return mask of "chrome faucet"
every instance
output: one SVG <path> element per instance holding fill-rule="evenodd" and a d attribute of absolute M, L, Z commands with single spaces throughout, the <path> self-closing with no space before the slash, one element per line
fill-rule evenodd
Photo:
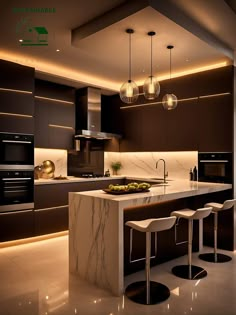
<path fill-rule="evenodd" d="M 159 159 L 156 163 L 156 170 L 158 166 L 158 162 L 161 161 L 163 161 L 164 165 L 164 176 L 163 177 L 164 183 L 167 183 L 166 178 L 167 176 L 168 178 L 168 172 L 166 172 L 166 163 L 164 159 Z"/>

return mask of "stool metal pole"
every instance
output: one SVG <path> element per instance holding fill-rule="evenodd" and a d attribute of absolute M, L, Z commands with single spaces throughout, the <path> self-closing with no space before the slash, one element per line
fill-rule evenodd
<path fill-rule="evenodd" d="M 218 213 L 216 212 L 214 212 L 214 261 L 217 262 L 217 237 L 218 221 Z"/>
<path fill-rule="evenodd" d="M 189 273 L 189 279 L 192 279 L 192 228 L 193 220 L 188 220 L 188 257 Z"/>
<path fill-rule="evenodd" d="M 150 304 L 150 265 L 151 247 L 151 232 L 146 232 L 146 261 L 145 265 L 146 273 L 146 303 L 149 304 Z"/>

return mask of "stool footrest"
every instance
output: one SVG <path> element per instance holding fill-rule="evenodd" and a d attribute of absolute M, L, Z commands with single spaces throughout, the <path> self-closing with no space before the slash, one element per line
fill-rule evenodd
<path fill-rule="evenodd" d="M 147 304 L 146 295 L 146 281 L 139 281 L 137 282 L 132 283 L 126 288 L 125 292 L 126 296 L 134 302 L 141 304 L 149 305 L 153 305 L 164 301 L 170 296 L 170 292 L 167 286 L 164 285 L 160 283 L 152 281 L 150 281 L 150 304 Z"/>
<path fill-rule="evenodd" d="M 172 272 L 174 275 L 184 279 L 192 280 L 199 279 L 203 278 L 207 276 L 207 271 L 199 266 L 191 265 L 191 277 L 189 274 L 189 265 L 179 265 L 172 268 Z"/>
<path fill-rule="evenodd" d="M 232 260 L 232 256 L 231 258 L 230 256 L 218 253 L 216 254 L 216 258 L 214 253 L 203 253 L 205 254 L 200 254 L 199 257 L 201 259 L 208 262 L 218 263 L 222 263 L 227 262 L 231 260 Z"/>

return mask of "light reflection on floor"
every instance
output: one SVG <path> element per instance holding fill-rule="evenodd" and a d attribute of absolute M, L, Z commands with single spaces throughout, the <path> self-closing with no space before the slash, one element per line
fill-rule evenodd
<path fill-rule="evenodd" d="M 0 249 L 0 315 L 72 315 L 76 314 L 81 315 L 154 315 L 170 314 L 219 315 L 223 314 L 230 315 L 236 315 L 236 253 L 226 252 L 233 256 L 233 260 L 227 263 L 213 264 L 199 260 L 197 254 L 193 254 L 193 263 L 201 266 L 207 269 L 208 275 L 205 279 L 189 281 L 175 277 L 170 271 L 173 266 L 186 262 L 186 256 L 151 268 L 151 278 L 168 286 L 172 292 L 169 299 L 157 305 L 146 306 L 133 303 L 124 296 L 114 297 L 107 292 L 86 283 L 68 273 L 68 236 L 63 236 L 53 239 L 4 249 Z M 125 281 L 126 285 L 133 281 L 143 279 L 144 273 L 142 271 L 126 277 Z"/>

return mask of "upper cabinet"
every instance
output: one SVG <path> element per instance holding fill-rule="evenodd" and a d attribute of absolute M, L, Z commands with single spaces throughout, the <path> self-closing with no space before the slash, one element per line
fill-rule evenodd
<path fill-rule="evenodd" d="M 233 151 L 233 90 L 234 70 L 233 65 L 216 69 L 202 72 L 160 82 L 161 92 L 157 100 L 153 101 L 147 101 L 141 93 L 136 103 L 128 105 L 121 102 L 119 95 L 113 95 L 105 105 L 106 118 L 108 126 L 115 126 L 123 136 L 120 142 L 119 149 L 122 152 L 128 151 L 132 152 L 137 151 L 183 151 L 187 150 L 210 151 Z M 170 91 L 178 97 L 178 105 L 176 109 L 169 111 L 164 110 L 161 101 L 163 96 Z M 131 106 L 133 105 L 144 105 L 142 106 Z"/>
<path fill-rule="evenodd" d="M 24 66 L 14 63 L 2 60 L 0 60 L 0 74 L 1 72 L 0 81 L 0 132 L 8 132 L 23 133 L 34 134 L 34 95 L 33 97 L 34 89 L 34 68 Z"/>
<path fill-rule="evenodd" d="M 42 148 L 73 149 L 73 137 L 75 133 L 75 107 L 74 103 L 75 95 L 75 90 L 74 88 L 41 80 L 36 80 L 35 83 L 35 146 Z"/>

